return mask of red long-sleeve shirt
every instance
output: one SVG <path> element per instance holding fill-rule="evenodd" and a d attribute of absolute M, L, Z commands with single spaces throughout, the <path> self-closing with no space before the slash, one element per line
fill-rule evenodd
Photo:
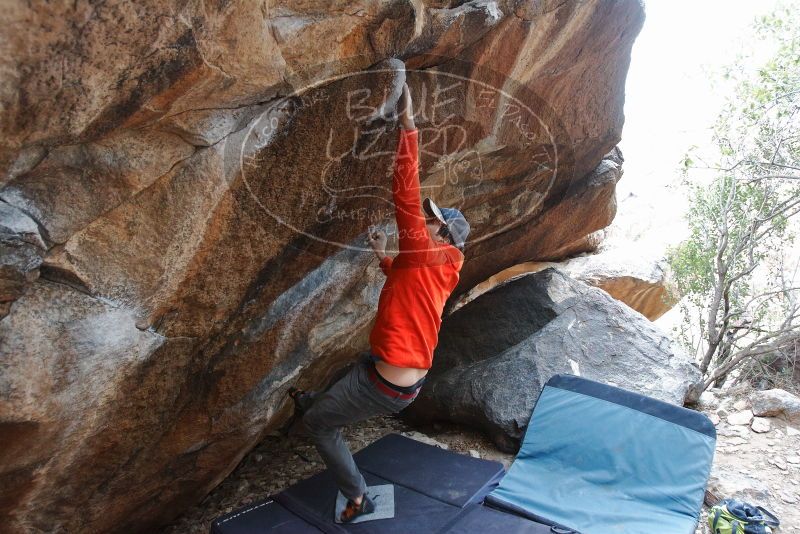
<path fill-rule="evenodd" d="M 450 244 L 438 243 L 431 238 L 426 226 L 420 195 L 418 143 L 418 130 L 400 129 L 393 179 L 393 195 L 399 240 L 399 254 L 393 259 L 387 256 L 379 264 L 387 278 L 380 295 L 376 320 L 370 335 L 371 351 L 389 364 L 401 367 L 429 369 L 432 364 L 433 352 L 438 342 L 438 334 L 445 302 L 457 284 L 464 257 L 462 252 Z"/>

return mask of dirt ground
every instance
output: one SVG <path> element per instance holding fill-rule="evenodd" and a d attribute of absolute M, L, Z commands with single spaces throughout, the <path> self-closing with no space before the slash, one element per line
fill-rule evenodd
<path fill-rule="evenodd" d="M 719 498 L 737 498 L 770 510 L 781 520 L 781 527 L 774 532 L 800 534 L 800 425 L 789 425 L 780 417 L 755 418 L 753 423 L 745 424 L 735 421 L 736 417 L 748 413 L 750 405 L 747 399 L 750 392 L 746 390 L 738 394 L 718 399 L 708 405 L 701 406 L 702 411 L 711 417 L 717 429 L 717 440 L 713 465 L 707 491 Z M 756 432 L 757 422 L 769 426 L 769 431 Z M 710 533 L 710 529 L 706 526 L 701 532 Z M 707 508 L 703 507 L 704 521 Z"/>
<path fill-rule="evenodd" d="M 711 478 L 708 490 L 719 497 L 737 497 L 765 507 L 778 515 L 784 527 L 774 531 L 780 533 L 800 533 L 800 458 L 800 432 L 790 437 L 786 422 L 770 417 L 771 431 L 757 434 L 746 425 L 730 425 L 723 416 L 717 425 L 718 438 Z M 324 469 L 320 458 L 307 438 L 303 436 L 284 437 L 275 433 L 265 438 L 253 451 L 246 455 L 234 471 L 198 505 L 188 510 L 171 525 L 162 530 L 162 534 L 207 534 L 211 523 L 216 517 L 264 498 Z M 345 429 L 345 436 L 353 451 L 360 449 L 389 433 L 399 433 L 461 453 L 499 461 L 509 468 L 514 456 L 498 451 L 484 435 L 468 428 L 450 424 L 437 425 L 421 428 L 412 428 L 396 417 L 388 416 L 371 419 Z M 697 534 L 712 534 L 706 523 L 707 508 L 704 504 Z M 707 406 L 702 409 L 709 415 L 716 414 L 719 406 Z M 724 401 L 723 411 L 736 399 Z"/>

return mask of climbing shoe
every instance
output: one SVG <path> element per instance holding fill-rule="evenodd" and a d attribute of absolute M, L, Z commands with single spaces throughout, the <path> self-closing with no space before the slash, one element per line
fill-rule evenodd
<path fill-rule="evenodd" d="M 374 501 L 368 497 L 366 493 L 363 496 L 361 504 L 359 505 L 348 499 L 346 506 L 341 513 L 339 518 L 340 522 L 345 523 L 351 522 L 358 517 L 374 512 L 376 508 Z"/>

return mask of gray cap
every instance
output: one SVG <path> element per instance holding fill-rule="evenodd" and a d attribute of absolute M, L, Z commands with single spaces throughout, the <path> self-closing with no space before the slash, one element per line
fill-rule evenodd
<path fill-rule="evenodd" d="M 463 215 L 459 210 L 452 208 L 439 208 L 431 199 L 426 197 L 422 203 L 424 211 L 428 214 L 438 219 L 447 226 L 454 245 L 459 248 L 463 248 L 470 230 L 470 226 Z"/>

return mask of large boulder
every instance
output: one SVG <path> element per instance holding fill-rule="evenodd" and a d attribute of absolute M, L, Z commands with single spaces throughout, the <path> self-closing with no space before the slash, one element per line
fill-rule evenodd
<path fill-rule="evenodd" d="M 668 268 L 665 260 L 644 256 L 640 253 L 627 249 L 612 248 L 602 250 L 597 254 L 584 255 L 571 258 L 562 263 L 559 268 L 571 277 L 598 288 L 602 289 L 614 298 L 624 303 L 652 321 L 656 320 L 672 308 L 679 301 L 677 288 L 672 284 L 667 275 Z"/>
<path fill-rule="evenodd" d="M 668 276 L 668 267 L 663 259 L 650 257 L 629 249 L 600 247 L 597 252 L 575 256 L 560 262 L 527 262 L 504 270 L 478 285 L 467 293 L 463 295 L 453 309 L 460 307 L 504 281 L 522 274 L 536 272 L 551 267 L 558 269 L 574 279 L 604 290 L 611 296 L 654 321 L 671 309 L 678 301 L 678 291 Z"/>
<path fill-rule="evenodd" d="M 421 135 L 423 193 L 462 210 L 474 227 L 456 296 L 504 268 L 526 261 L 560 259 L 614 219 L 617 173 L 602 164 L 621 138 L 625 81 L 632 45 L 645 16 L 639 0 L 475 0 L 468 2 L 387 0 L 326 3 L 119 1 L 96 3 L 7 3 L 0 41 L 0 208 L 3 255 L 0 288 L 0 356 L 0 522 L 7 531 L 150 532 L 202 498 L 225 477 L 264 434 L 284 423 L 290 408 L 283 393 L 291 383 L 319 386 L 344 362 L 365 348 L 383 278 L 364 238 L 369 224 L 392 226 L 390 179 L 396 136 L 391 111 L 402 78 L 412 87 Z"/>
<path fill-rule="evenodd" d="M 757 416 L 768 417 L 783 416 L 788 422 L 795 423 L 800 423 L 800 397 L 781 389 L 759 390 L 752 394 L 751 399 L 753 413 Z"/>
<path fill-rule="evenodd" d="M 421 394 L 406 412 L 411 419 L 422 422 L 444 419 L 476 426 L 485 430 L 504 451 L 515 451 L 525 431 L 535 402 L 545 382 L 556 373 L 569 373 L 617 386 L 681 406 L 689 387 L 700 380 L 699 371 L 685 354 L 676 349 L 668 337 L 643 316 L 612 298 L 606 292 L 572 279 L 557 269 L 548 269 L 514 278 L 494 288 L 447 317 L 443 322 L 431 372 Z"/>

